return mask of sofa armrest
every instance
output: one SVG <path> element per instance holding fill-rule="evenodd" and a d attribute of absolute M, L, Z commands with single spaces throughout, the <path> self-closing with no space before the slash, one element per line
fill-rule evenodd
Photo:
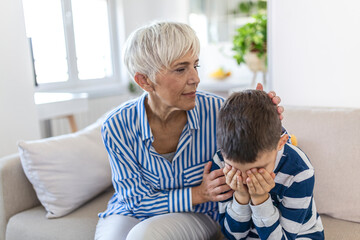
<path fill-rule="evenodd" d="M 39 205 L 40 203 L 32 186 L 25 175 L 21 163 L 20 158 L 18 154 L 15 154 L 0 158 L 0 239 L 5 239 L 5 235 L 6 227 L 8 221 L 10 217 L 20 212 L 33 207 Z"/>

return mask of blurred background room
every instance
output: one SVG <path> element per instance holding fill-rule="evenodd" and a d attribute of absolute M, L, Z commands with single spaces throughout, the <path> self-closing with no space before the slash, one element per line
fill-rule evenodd
<path fill-rule="evenodd" d="M 201 49 L 199 73 L 201 81 L 199 89 L 227 97 L 231 92 L 254 87 L 257 82 L 263 83 L 265 90 L 274 90 L 281 97 L 283 106 L 303 106 L 360 108 L 360 78 L 359 74 L 360 62 L 360 1 L 354 0 L 267 0 L 76 0 L 14 0 L 0 2 L 0 157 L 17 152 L 16 142 L 21 139 L 30 140 L 70 133 L 86 127 L 108 111 L 127 100 L 134 98 L 142 93 L 129 77 L 121 61 L 122 47 L 126 39 L 133 30 L 155 20 L 168 20 L 188 23 L 196 30 L 201 43 Z"/>

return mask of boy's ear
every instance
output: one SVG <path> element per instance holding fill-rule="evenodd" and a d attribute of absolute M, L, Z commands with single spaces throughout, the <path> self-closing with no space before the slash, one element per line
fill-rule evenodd
<path fill-rule="evenodd" d="M 289 137 L 288 134 L 284 134 L 280 139 L 278 143 L 277 151 L 278 149 L 278 151 L 282 149 L 282 148 L 286 143 L 287 142 Z"/>
<path fill-rule="evenodd" d="M 148 92 L 152 92 L 154 89 L 153 82 L 145 75 L 137 72 L 134 77 L 135 82 L 144 90 Z"/>

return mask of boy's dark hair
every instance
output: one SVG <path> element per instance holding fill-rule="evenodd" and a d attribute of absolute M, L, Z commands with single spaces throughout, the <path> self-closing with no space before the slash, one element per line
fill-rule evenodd
<path fill-rule="evenodd" d="M 254 163 L 259 152 L 267 151 L 276 149 L 281 133 L 281 122 L 277 111 L 277 107 L 264 91 L 254 90 L 245 90 L 247 91 L 233 93 L 225 102 L 220 110 L 217 122 L 217 141 L 223 155 L 229 160 L 241 163 Z"/>

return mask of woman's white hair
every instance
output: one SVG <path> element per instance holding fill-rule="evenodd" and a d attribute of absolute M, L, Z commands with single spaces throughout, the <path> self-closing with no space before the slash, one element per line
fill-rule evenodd
<path fill-rule="evenodd" d="M 153 81 L 155 80 L 155 75 L 164 68 L 169 69 L 172 63 L 176 60 L 184 56 L 190 52 L 195 56 L 199 56 L 200 50 L 200 44 L 195 32 L 189 25 L 183 23 L 167 22 L 156 22 L 146 26 L 142 27 L 136 30 L 130 35 L 125 44 L 124 53 L 124 62 L 130 75 L 133 78 L 137 72 L 145 75 Z"/>

